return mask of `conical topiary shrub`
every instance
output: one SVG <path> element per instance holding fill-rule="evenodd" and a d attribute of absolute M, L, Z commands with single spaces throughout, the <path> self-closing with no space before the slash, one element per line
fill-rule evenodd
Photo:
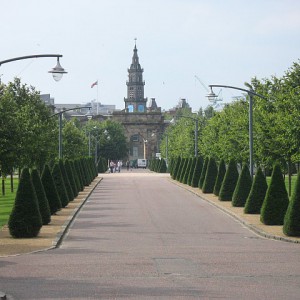
<path fill-rule="evenodd" d="M 233 194 L 232 201 L 232 206 L 237 207 L 244 207 L 250 191 L 252 184 L 252 179 L 250 175 L 249 169 L 246 163 L 244 165 L 240 174 Z"/>
<path fill-rule="evenodd" d="M 299 171 L 297 178 L 294 190 L 285 215 L 283 229 L 284 234 L 288 235 L 289 236 L 300 236 L 300 173 Z"/>
<path fill-rule="evenodd" d="M 202 189 L 203 184 L 205 177 L 208 164 L 209 160 L 209 159 L 207 156 L 206 158 L 203 165 L 201 172 L 200 179 L 199 177 L 198 188 L 201 189 Z"/>
<path fill-rule="evenodd" d="M 187 161 L 186 167 L 183 177 L 182 183 L 187 184 L 188 178 L 188 177 L 190 170 L 192 162 L 192 158 L 188 158 Z"/>
<path fill-rule="evenodd" d="M 262 205 L 260 218 L 261 222 L 267 225 L 283 225 L 284 219 L 285 214 L 289 203 L 289 200 L 284 181 L 282 173 L 279 164 L 275 164 L 273 170 L 269 187 L 268 187 L 264 201 Z"/>
<path fill-rule="evenodd" d="M 201 173 L 203 166 L 203 161 L 202 157 L 197 157 L 195 167 L 193 173 L 191 184 L 192 187 L 198 187 L 198 184 Z"/>
<path fill-rule="evenodd" d="M 237 182 L 239 175 L 238 173 L 236 164 L 234 160 L 230 160 L 230 161 L 225 174 L 224 179 L 222 183 L 219 195 L 219 200 L 224 201 L 231 201 Z"/>
<path fill-rule="evenodd" d="M 159 169 L 159 173 L 166 173 L 167 169 L 167 167 L 165 159 L 161 159 L 160 168 Z"/>
<path fill-rule="evenodd" d="M 184 158 L 183 161 L 182 168 L 180 172 L 179 182 L 181 182 L 182 184 L 183 180 L 186 170 L 188 162 L 188 158 Z"/>
<path fill-rule="evenodd" d="M 59 165 L 62 175 L 62 176 L 67 193 L 68 199 L 68 201 L 73 201 L 75 197 L 73 191 L 71 184 L 69 180 L 69 178 L 66 171 L 65 164 L 61 158 L 59 161 Z"/>
<path fill-rule="evenodd" d="M 49 224 L 51 220 L 51 216 L 49 204 L 45 192 L 43 185 L 41 181 L 40 176 L 37 169 L 33 169 L 31 173 L 31 178 L 36 194 L 39 207 L 40 214 L 42 219 L 42 224 L 45 225 Z"/>
<path fill-rule="evenodd" d="M 221 159 L 220 164 L 219 162 L 218 173 L 216 180 L 213 192 L 214 195 L 219 196 L 219 194 L 224 177 L 226 172 L 226 168 L 224 159 Z"/>
<path fill-rule="evenodd" d="M 181 172 L 183 168 L 183 166 L 185 162 L 185 158 L 181 158 L 180 163 L 180 164 L 177 171 L 175 180 L 180 181 Z"/>
<path fill-rule="evenodd" d="M 177 177 L 178 172 L 181 162 L 181 157 L 179 157 L 176 159 L 176 163 L 175 161 L 174 164 L 172 175 L 172 179 L 176 180 L 176 175 Z"/>
<path fill-rule="evenodd" d="M 57 192 L 56 186 L 51 173 L 49 166 L 46 164 L 43 171 L 41 179 L 48 201 L 51 215 L 55 214 L 57 211 L 61 209 L 61 202 L 59 196 Z"/>
<path fill-rule="evenodd" d="M 72 170 L 71 165 L 69 160 L 66 160 L 65 163 L 65 167 L 70 183 L 74 196 L 74 197 L 78 197 L 77 196 L 79 192 L 80 188 L 81 187 L 77 186 L 74 175 Z"/>
<path fill-rule="evenodd" d="M 202 192 L 205 193 L 212 193 L 214 188 L 215 183 L 218 171 L 216 163 L 214 158 L 211 157 L 209 160 L 205 177 L 202 188 Z"/>
<path fill-rule="evenodd" d="M 192 160 L 192 161 L 188 177 L 187 183 L 190 187 L 192 184 L 192 180 L 193 176 L 196 163 L 197 158 L 195 156 Z"/>
<path fill-rule="evenodd" d="M 81 168 L 81 166 L 79 160 L 80 159 L 76 159 L 75 161 L 74 159 L 74 166 L 80 182 L 81 190 L 82 192 L 84 189 L 85 183 L 83 175 Z"/>
<path fill-rule="evenodd" d="M 264 175 L 261 168 L 259 167 L 255 175 L 251 189 L 245 204 L 244 212 L 247 214 L 260 214 L 261 207 L 265 197 L 268 186 Z"/>
<path fill-rule="evenodd" d="M 28 168 L 24 168 L 22 172 L 19 183 L 18 189 L 16 195 L 14 206 L 11 213 L 8 223 L 9 231 L 12 236 L 16 238 L 31 238 L 37 236 L 42 226 L 42 219 L 40 213 L 36 195 L 35 190 L 33 186 Z"/>
<path fill-rule="evenodd" d="M 52 176 L 55 183 L 58 194 L 61 201 L 61 204 L 63 208 L 67 206 L 69 202 L 67 193 L 62 176 L 60 168 L 58 163 L 56 163 L 53 168 L 52 172 Z"/>

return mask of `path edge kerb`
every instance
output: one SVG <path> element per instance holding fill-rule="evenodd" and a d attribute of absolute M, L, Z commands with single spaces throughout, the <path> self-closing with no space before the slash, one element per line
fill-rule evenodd
<path fill-rule="evenodd" d="M 231 211 L 213 202 L 206 198 L 202 195 L 199 195 L 196 191 L 192 190 L 189 186 L 184 185 L 171 178 L 168 178 L 169 181 L 178 186 L 192 193 L 208 203 L 213 206 L 219 209 L 232 217 L 238 221 L 252 231 L 261 236 L 270 239 L 293 243 L 300 244 L 300 241 L 288 238 L 289 237 L 283 237 L 271 234 L 268 233 L 255 226 L 254 225 L 249 223 Z"/>
<path fill-rule="evenodd" d="M 95 189 L 98 185 L 103 179 L 103 177 L 102 176 L 91 190 L 82 203 L 75 209 L 74 208 L 73 214 L 70 215 L 63 225 L 62 224 L 61 230 L 59 233 L 58 232 L 51 248 L 47 249 L 49 250 L 58 248 L 61 245 L 65 235 L 68 230 L 77 216 L 79 212 L 80 212 L 82 208 L 88 200 L 90 196 Z"/>

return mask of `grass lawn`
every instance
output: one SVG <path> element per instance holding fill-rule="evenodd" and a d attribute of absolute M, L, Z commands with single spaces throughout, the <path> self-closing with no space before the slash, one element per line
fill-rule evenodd
<path fill-rule="evenodd" d="M 4 197 L 0 191 L 0 227 L 1 229 L 3 225 L 7 224 L 8 219 L 11 211 L 14 204 L 15 197 L 19 180 L 16 177 L 14 180 L 14 191 L 15 192 L 11 193 L 10 188 L 10 178 L 7 178 L 5 181 L 5 188 L 6 194 Z"/>

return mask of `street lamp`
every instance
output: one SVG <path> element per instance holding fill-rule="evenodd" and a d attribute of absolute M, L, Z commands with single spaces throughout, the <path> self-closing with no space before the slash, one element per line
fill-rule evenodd
<path fill-rule="evenodd" d="M 266 99 L 266 97 L 256 93 L 250 88 L 250 90 L 248 90 L 241 88 L 232 86 L 222 85 L 209 85 L 209 86 L 211 90 L 209 94 L 207 96 L 210 102 L 211 101 L 215 101 L 213 100 L 217 97 L 216 95 L 213 91 L 212 87 L 228 88 L 242 91 L 247 93 L 249 97 L 249 154 L 250 174 L 252 178 L 253 176 L 253 126 L 253 96 L 257 96 L 263 99 Z"/>
<path fill-rule="evenodd" d="M 59 158 L 60 160 L 63 156 L 62 145 L 62 115 L 63 113 L 68 111 L 77 110 L 83 108 L 92 108 L 89 106 L 86 106 L 82 107 L 77 107 L 69 109 L 64 110 L 54 114 L 49 117 L 52 117 L 58 115 L 59 117 Z"/>
<path fill-rule="evenodd" d="M 182 116 L 178 116 L 175 118 L 186 118 L 191 119 L 195 121 L 195 134 L 194 132 L 195 137 L 194 154 L 195 157 L 199 156 L 198 155 L 198 120 L 199 122 L 198 118 L 193 118 L 195 117 L 180 115 Z M 174 121 L 172 118 L 171 123 L 175 122 Z"/>
<path fill-rule="evenodd" d="M 62 77 L 64 73 L 65 74 L 67 73 L 64 68 L 62 68 L 58 59 L 63 56 L 60 54 L 39 54 L 37 55 L 31 55 L 18 57 L 0 61 L 0 66 L 3 64 L 19 60 L 29 59 L 33 58 L 52 57 L 56 57 L 57 59 L 57 65 L 51 70 L 47 72 L 52 74 L 55 81 L 59 81 Z"/>

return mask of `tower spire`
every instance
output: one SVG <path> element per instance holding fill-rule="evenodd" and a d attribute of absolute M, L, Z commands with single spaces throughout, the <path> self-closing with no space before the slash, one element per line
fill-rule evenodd
<path fill-rule="evenodd" d="M 143 70 L 139 62 L 139 58 L 137 53 L 136 42 L 137 38 L 134 38 L 135 44 L 133 52 L 132 62 L 128 71 L 128 80 L 126 84 L 127 86 L 127 98 L 124 98 L 126 111 L 131 112 L 139 112 L 141 113 L 146 112 L 146 104 L 147 100 L 144 96 L 144 87 L 145 83 L 143 80 Z"/>

